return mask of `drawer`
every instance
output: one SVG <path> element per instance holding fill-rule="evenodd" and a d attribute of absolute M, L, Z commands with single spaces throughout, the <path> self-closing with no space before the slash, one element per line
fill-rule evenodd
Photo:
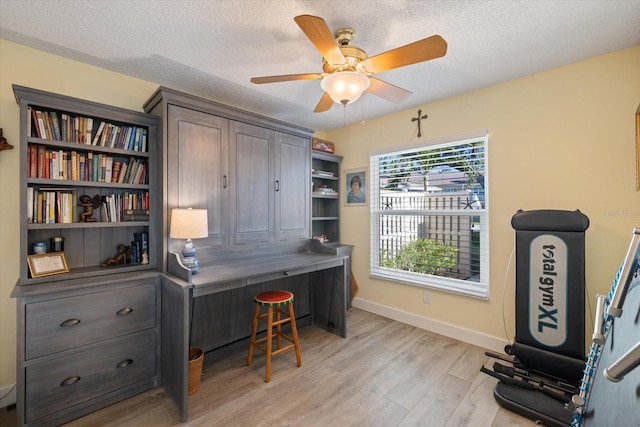
<path fill-rule="evenodd" d="M 25 320 L 26 336 L 25 351 L 27 360 L 97 342 L 129 333 L 154 327 L 156 323 L 156 283 L 149 283 L 125 288 L 27 304 L 25 310 Z"/>
<path fill-rule="evenodd" d="M 91 349 L 27 367 L 25 372 L 26 422 L 31 422 L 45 416 L 90 400 L 109 392 L 114 392 L 121 388 L 152 377 L 156 374 L 156 340 L 155 331 L 150 330 L 130 335 L 125 338 L 96 346 Z"/>
<path fill-rule="evenodd" d="M 251 277 L 247 278 L 247 285 L 251 285 L 253 284 L 260 283 L 272 280 L 275 280 L 316 271 L 316 264 L 313 265 L 295 269 L 288 270 L 272 273 Z"/>

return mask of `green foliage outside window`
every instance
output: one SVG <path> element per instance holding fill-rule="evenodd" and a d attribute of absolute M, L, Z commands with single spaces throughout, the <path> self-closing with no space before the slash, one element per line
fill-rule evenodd
<path fill-rule="evenodd" d="M 455 267 L 457 263 L 457 250 L 453 247 L 432 239 L 418 239 L 406 245 L 394 256 L 388 251 L 381 252 L 380 266 L 400 270 L 425 274 L 445 276 L 447 271 Z"/>

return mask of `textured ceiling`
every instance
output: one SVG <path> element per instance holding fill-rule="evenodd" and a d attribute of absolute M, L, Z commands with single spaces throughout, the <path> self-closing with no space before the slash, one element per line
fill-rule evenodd
<path fill-rule="evenodd" d="M 318 1 L 168 0 L 85 0 L 0 0 L 0 38 L 55 54 L 314 129 L 325 131 L 410 108 L 419 108 L 430 102 L 640 44 L 640 0 L 545 0 L 479 1 L 385 0 Z M 448 43 L 448 53 L 442 58 L 376 74 L 380 79 L 413 92 L 412 96 L 399 105 L 365 93 L 359 101 L 345 108 L 336 104 L 326 113 L 312 113 L 322 94 L 319 80 L 312 80 L 256 85 L 249 82 L 251 77 L 272 75 L 322 72 L 321 56 L 292 19 L 301 13 L 323 17 L 332 31 L 345 27 L 354 28 L 356 36 L 352 43 L 362 48 L 371 56 L 439 33 Z"/>

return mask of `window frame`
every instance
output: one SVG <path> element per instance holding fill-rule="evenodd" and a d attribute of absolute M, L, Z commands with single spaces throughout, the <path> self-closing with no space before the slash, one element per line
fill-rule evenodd
<path fill-rule="evenodd" d="M 488 163 L 489 133 L 485 130 L 460 135 L 434 139 L 372 151 L 369 153 L 370 159 L 369 171 L 370 195 L 370 277 L 398 282 L 430 289 L 434 289 L 482 299 L 489 299 L 489 190 L 488 179 L 489 167 Z M 449 209 L 406 211 L 399 210 L 394 212 L 381 208 L 380 173 L 378 162 L 380 157 L 430 150 L 434 150 L 474 142 L 483 142 L 484 170 L 484 208 L 473 210 L 473 216 L 480 217 L 480 274 L 479 281 L 474 281 L 406 271 L 384 267 L 380 266 L 381 239 L 380 232 L 380 222 L 382 217 L 390 215 L 469 216 L 469 210 L 455 209 Z"/>

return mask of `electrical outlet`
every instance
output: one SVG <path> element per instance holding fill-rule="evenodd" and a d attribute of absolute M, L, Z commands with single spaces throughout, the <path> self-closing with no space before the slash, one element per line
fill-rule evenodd
<path fill-rule="evenodd" d="M 429 292 L 427 291 L 423 291 L 423 302 L 426 304 L 431 304 L 431 296 Z"/>

